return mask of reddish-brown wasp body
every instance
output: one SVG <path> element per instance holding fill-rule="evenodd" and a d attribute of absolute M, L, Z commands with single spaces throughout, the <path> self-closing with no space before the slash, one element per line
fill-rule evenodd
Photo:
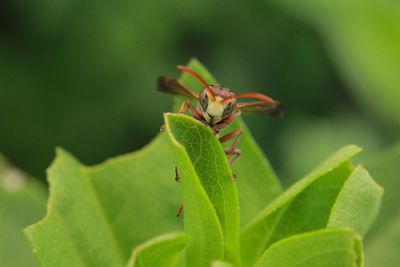
<path fill-rule="evenodd" d="M 182 85 L 174 78 L 166 76 L 161 76 L 158 80 L 157 87 L 160 91 L 178 95 L 182 95 L 198 101 L 198 105 L 196 109 L 188 99 L 183 103 L 179 111 L 181 113 L 185 113 L 188 108 L 194 117 L 210 127 L 216 136 L 222 130 L 239 117 L 242 111 L 253 111 L 260 112 L 274 116 L 280 116 L 282 112 L 282 106 L 280 102 L 262 94 L 256 93 L 250 93 L 234 94 L 230 89 L 216 85 L 210 85 L 198 74 L 192 70 L 182 66 L 178 66 L 179 69 L 190 74 L 203 84 L 204 88 L 198 93 Z M 236 139 L 230 148 L 225 148 L 225 152 L 228 156 L 228 160 L 231 166 L 240 155 L 240 151 L 237 147 L 243 130 L 239 128 L 219 138 L 220 142 L 223 143 L 236 137 Z M 256 99 L 256 101 L 246 102 L 236 102 L 241 98 L 245 98 Z"/>

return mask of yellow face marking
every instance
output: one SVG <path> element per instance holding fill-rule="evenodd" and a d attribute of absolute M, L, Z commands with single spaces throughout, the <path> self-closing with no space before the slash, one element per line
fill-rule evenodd
<path fill-rule="evenodd" d="M 208 122 L 216 123 L 220 121 L 221 121 L 223 115 L 224 109 L 224 105 L 220 102 L 224 99 L 216 95 L 215 100 L 209 99 L 209 101 L 206 112 L 204 113 L 205 117 Z"/>
<path fill-rule="evenodd" d="M 222 99 L 221 97 L 217 96 L 214 101 L 210 99 L 208 104 L 206 112 L 210 115 L 213 116 L 222 116 L 224 108 L 223 104 L 221 103 Z"/>

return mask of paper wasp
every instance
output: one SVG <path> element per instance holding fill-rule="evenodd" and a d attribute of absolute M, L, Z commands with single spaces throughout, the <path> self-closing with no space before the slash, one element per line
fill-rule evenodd
<path fill-rule="evenodd" d="M 193 117 L 210 127 L 215 135 L 218 136 L 219 132 L 225 128 L 237 118 L 240 116 L 242 111 L 251 111 L 258 112 L 278 117 L 282 114 L 283 108 L 280 102 L 260 93 L 245 93 L 235 94 L 229 89 L 222 86 L 208 84 L 199 74 L 192 70 L 183 66 L 176 66 L 182 71 L 188 73 L 201 82 L 204 88 L 198 93 L 180 83 L 174 78 L 167 76 L 162 76 L 158 78 L 157 85 L 158 90 L 164 92 L 176 95 L 181 95 L 188 98 L 181 106 L 179 113 L 185 113 L 188 108 Z M 223 143 L 236 137 L 231 147 L 223 149 L 228 156 L 228 162 L 232 165 L 236 159 L 240 156 L 241 152 L 237 147 L 240 141 L 240 137 L 243 129 L 239 128 L 219 138 L 219 142 Z M 257 101 L 243 102 L 236 101 L 243 98 L 253 99 Z M 199 103 L 196 109 L 189 100 L 190 99 L 196 100 Z"/>
<path fill-rule="evenodd" d="M 185 113 L 188 109 L 194 118 L 209 126 L 213 131 L 214 135 L 218 136 L 220 132 L 241 115 L 241 111 L 254 111 L 278 117 L 282 114 L 283 108 L 280 102 L 260 93 L 245 93 L 235 94 L 229 89 L 222 86 L 208 84 L 199 74 L 192 70 L 183 66 L 177 66 L 182 71 L 188 73 L 201 82 L 204 88 L 198 93 L 180 83 L 174 78 L 167 76 L 160 76 L 157 82 L 157 90 L 176 95 L 181 95 L 188 98 L 180 107 L 179 113 Z M 240 137 L 243 130 L 239 128 L 218 138 L 221 143 L 236 138 L 230 147 L 224 149 L 225 154 L 227 154 L 229 164 L 232 165 L 236 159 L 240 156 L 241 152 L 237 147 L 240 141 Z M 242 98 L 256 99 L 255 101 L 245 102 L 236 102 Z M 183 204 L 181 204 L 178 211 L 177 216 L 180 217 L 183 210 Z M 194 107 L 189 99 L 197 100 L 198 104 L 197 108 Z M 180 179 L 177 167 L 175 167 L 176 181 L 179 181 Z M 163 131 L 164 126 L 160 127 Z M 234 175 L 234 179 L 237 177 Z"/>

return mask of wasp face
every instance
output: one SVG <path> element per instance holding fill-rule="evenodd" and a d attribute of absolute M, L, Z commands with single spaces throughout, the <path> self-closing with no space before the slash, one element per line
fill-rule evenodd
<path fill-rule="evenodd" d="M 230 90 L 223 87 L 217 86 L 209 86 L 204 88 L 200 94 L 200 105 L 203 111 L 203 114 L 206 121 L 212 124 L 215 124 L 226 118 L 233 113 L 236 106 L 236 99 L 234 95 Z"/>

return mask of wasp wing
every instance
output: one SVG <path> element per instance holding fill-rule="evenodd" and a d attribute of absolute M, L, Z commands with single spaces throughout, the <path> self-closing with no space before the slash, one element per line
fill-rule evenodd
<path fill-rule="evenodd" d="M 274 100 L 273 102 L 258 101 L 250 102 L 245 102 L 237 103 L 237 109 L 242 110 L 240 111 L 258 112 L 266 114 L 272 116 L 276 117 L 280 117 L 283 115 L 284 107 L 279 101 Z"/>
<path fill-rule="evenodd" d="M 175 79 L 171 77 L 167 76 L 162 76 L 158 78 L 157 83 L 157 88 L 159 91 L 171 94 L 178 95 L 186 96 L 186 97 L 198 99 L 199 97 L 197 93 L 181 84 Z"/>

